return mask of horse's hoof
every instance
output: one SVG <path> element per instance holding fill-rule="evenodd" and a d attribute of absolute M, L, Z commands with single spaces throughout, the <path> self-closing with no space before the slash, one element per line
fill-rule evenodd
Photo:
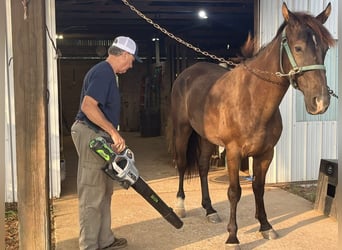
<path fill-rule="evenodd" d="M 240 245 L 238 244 L 225 244 L 225 250 L 240 250 Z"/>
<path fill-rule="evenodd" d="M 176 208 L 174 209 L 176 214 L 181 218 L 185 218 L 186 216 L 186 212 L 184 208 Z"/>
<path fill-rule="evenodd" d="M 214 213 L 210 214 L 206 216 L 208 221 L 208 222 L 213 223 L 218 223 L 222 221 L 218 214 L 219 213 Z"/>
<path fill-rule="evenodd" d="M 271 229 L 264 231 L 262 231 L 260 232 L 264 239 L 268 239 L 270 240 L 279 238 L 278 237 L 278 236 L 277 232 L 273 229 L 271 227 Z"/>

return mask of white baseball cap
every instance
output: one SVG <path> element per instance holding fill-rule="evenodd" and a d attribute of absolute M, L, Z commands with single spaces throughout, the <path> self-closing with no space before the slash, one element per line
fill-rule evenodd
<path fill-rule="evenodd" d="M 134 56 L 135 60 L 139 61 L 137 62 L 142 62 L 141 58 L 138 55 L 138 49 L 136 44 L 131 38 L 123 36 L 120 36 L 115 38 L 112 44 L 112 46 L 114 46 L 121 49 L 126 51 Z"/>

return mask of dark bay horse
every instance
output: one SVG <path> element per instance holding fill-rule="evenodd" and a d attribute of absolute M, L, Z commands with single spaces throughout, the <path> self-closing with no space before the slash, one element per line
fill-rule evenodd
<path fill-rule="evenodd" d="M 219 222 L 220 218 L 212 206 L 208 188 L 208 180 L 209 160 L 216 144 L 226 148 L 226 158 L 228 167 L 229 185 L 227 194 L 230 204 L 230 218 L 227 228 L 229 235 L 226 244 L 238 248 L 239 241 L 237 237 L 238 228 L 236 219 L 237 205 L 241 196 L 241 188 L 239 180 L 239 170 L 248 164 L 248 157 L 253 157 L 253 179 L 252 186 L 255 198 L 256 211 L 255 216 L 260 223 L 260 231 L 266 239 L 276 238 L 277 234 L 273 229 L 267 218 L 263 199 L 266 173 L 273 158 L 274 148 L 282 132 L 282 123 L 279 105 L 290 84 L 303 93 L 307 112 L 314 114 L 324 113 L 329 106 L 330 98 L 326 81 L 324 58 L 329 47 L 334 45 L 334 40 L 328 31 L 323 25 L 329 16 L 331 11 L 330 2 L 325 10 L 316 17 L 300 12 L 290 12 L 284 2 L 282 9 L 284 21 L 273 40 L 252 57 L 243 61 L 232 70 L 228 71 L 218 65 L 209 63 L 198 63 L 184 70 L 175 81 L 172 89 L 171 104 L 172 137 L 174 146 L 175 160 L 179 174 L 179 187 L 177 195 L 178 201 L 176 211 L 180 212 L 179 216 L 185 216 L 183 183 L 185 174 L 190 169 L 194 168 L 199 171 L 202 194 L 202 206 L 211 222 Z"/>

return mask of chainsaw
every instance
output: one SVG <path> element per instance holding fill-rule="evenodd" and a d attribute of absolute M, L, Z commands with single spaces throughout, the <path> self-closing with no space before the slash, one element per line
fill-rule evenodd
<path fill-rule="evenodd" d="M 105 165 L 102 169 L 111 179 L 118 181 L 123 188 L 127 189 L 131 187 L 145 199 L 151 205 L 171 224 L 178 229 L 182 227 L 183 223 L 180 219 L 174 212 L 172 208 L 168 206 L 164 202 L 149 186 L 140 176 L 138 170 L 135 166 L 135 162 L 134 153 L 127 147 L 119 154 L 115 153 L 109 144 L 112 142 L 110 138 L 98 137 L 90 141 L 89 145 L 92 150 L 99 156 L 106 161 Z"/>

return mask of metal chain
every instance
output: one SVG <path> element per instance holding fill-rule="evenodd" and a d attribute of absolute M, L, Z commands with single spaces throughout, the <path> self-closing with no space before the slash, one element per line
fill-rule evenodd
<path fill-rule="evenodd" d="M 338 95 L 335 94 L 334 91 L 329 88 L 329 86 L 327 86 L 328 90 L 328 93 L 332 96 L 338 99 Z"/>
<path fill-rule="evenodd" d="M 151 19 L 145 16 L 142 12 L 137 9 L 131 4 L 126 0 L 122 0 L 122 2 L 126 5 L 134 12 L 148 23 L 152 25 L 157 29 L 171 38 L 191 49 L 207 57 L 209 57 L 220 62 L 225 63 L 232 66 L 236 66 L 237 64 L 232 61 L 228 61 L 221 57 L 217 57 L 216 55 L 211 54 L 206 51 L 201 50 L 200 48 L 196 47 L 180 38 L 176 36 L 172 33 L 168 31 L 167 30 L 156 23 Z"/>
<path fill-rule="evenodd" d="M 257 77 L 262 79 L 273 84 L 274 84 L 278 85 L 283 86 L 282 82 L 281 80 L 277 81 L 279 79 L 282 77 L 281 75 L 277 74 L 278 72 L 275 73 L 258 69 L 256 68 L 252 68 L 248 66 L 244 61 L 242 64 L 242 65 L 244 68 L 253 74 L 257 76 Z M 271 77 L 275 77 L 277 80 L 272 80 Z M 269 75 L 270 77 L 265 77 L 262 75 Z"/>
<path fill-rule="evenodd" d="M 191 49 L 207 57 L 209 57 L 213 59 L 223 63 L 227 63 L 228 65 L 236 67 L 238 64 L 234 63 L 233 61 L 227 60 L 221 57 L 217 57 L 217 56 L 209 53 L 209 52 L 201 50 L 200 48 L 196 47 L 180 38 L 176 36 L 162 27 L 151 19 L 146 16 L 145 15 L 126 0 L 122 0 L 123 3 L 127 6 L 134 12 L 148 23 L 152 25 L 157 29 L 171 38 Z M 280 72 L 274 73 L 257 69 L 253 69 L 249 68 L 245 63 L 244 67 L 250 71 L 257 73 L 264 74 L 268 74 L 272 76 L 281 77 L 286 76 L 284 75 L 280 75 Z M 338 97 L 328 86 L 328 91 L 330 95 L 336 98 L 338 98 Z M 274 82 L 269 79 L 268 81 Z M 277 84 L 279 84 L 278 81 Z"/>

